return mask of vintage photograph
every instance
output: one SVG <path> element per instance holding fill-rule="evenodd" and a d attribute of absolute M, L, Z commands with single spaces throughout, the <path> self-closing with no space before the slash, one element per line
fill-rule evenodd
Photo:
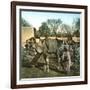
<path fill-rule="evenodd" d="M 43 87 L 52 86 L 61 86 L 70 85 L 87 84 L 87 79 L 88 81 L 87 74 L 87 24 L 87 6 L 81 5 L 69 5 L 65 4 L 47 3 L 24 2 L 19 1 L 12 1 L 11 4 L 11 89 L 20 88 Z"/>
<path fill-rule="evenodd" d="M 21 8 L 20 13 L 20 37 L 21 41 L 20 52 L 20 63 L 21 61 L 20 70 L 20 78 L 39 78 L 52 77 L 56 77 L 75 76 L 80 76 L 80 13 L 78 12 L 67 12 L 53 11 L 35 10 L 22 10 Z"/>

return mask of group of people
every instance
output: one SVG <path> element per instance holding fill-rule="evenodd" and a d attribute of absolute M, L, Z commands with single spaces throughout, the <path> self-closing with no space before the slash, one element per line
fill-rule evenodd
<path fill-rule="evenodd" d="M 43 60 L 45 61 L 44 70 L 45 71 L 49 72 L 50 70 L 50 57 L 52 57 L 52 54 L 56 56 L 57 64 L 58 62 L 57 69 L 60 71 L 64 71 L 68 73 L 72 70 L 70 69 L 73 63 L 72 62 L 72 58 L 74 54 L 73 47 L 72 48 L 73 44 L 74 44 L 72 39 L 69 40 L 69 39 L 65 41 L 63 40 L 59 40 L 58 38 L 54 39 L 51 39 L 47 37 L 46 38 L 42 40 L 43 39 L 39 39 L 39 42 L 37 43 L 35 38 L 33 37 L 31 38 L 27 40 L 26 39 L 25 50 L 30 57 L 31 57 L 30 60 L 31 64 L 35 65 L 38 61 L 41 55 L 43 56 Z"/>

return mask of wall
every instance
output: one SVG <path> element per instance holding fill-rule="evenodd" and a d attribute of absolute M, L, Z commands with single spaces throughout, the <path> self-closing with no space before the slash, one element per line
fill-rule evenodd
<path fill-rule="evenodd" d="M 0 90 L 10 90 L 10 1 L 12 0 L 0 0 Z M 90 77 L 89 77 L 89 81 L 88 85 L 81 85 L 69 86 L 53 87 L 40 88 L 24 89 L 20 89 L 23 90 L 78 90 L 76 89 L 81 90 L 90 90 Z M 34 2 L 36 2 L 34 1 L 41 2 L 39 1 L 44 2 L 56 3 L 71 4 L 75 4 L 88 5 L 88 16 L 90 15 L 90 0 L 29 0 Z M 90 30 L 89 32 L 90 27 L 89 25 L 88 30 L 88 34 L 90 34 Z M 88 22 L 89 24 L 90 22 L 90 17 L 88 17 Z M 88 47 L 88 50 L 90 54 L 90 47 Z M 90 60 L 90 56 L 89 55 L 88 63 L 90 63 L 89 58 Z M 88 43 L 88 46 L 90 46 L 90 40 Z M 89 71 L 88 74 L 89 74 L 88 76 L 90 76 L 90 70 L 87 71 Z M 88 38 L 90 38 L 90 35 L 88 35 Z M 88 65 L 88 68 L 90 68 L 90 65 Z"/>
<path fill-rule="evenodd" d="M 21 35 L 22 41 L 21 39 L 22 45 L 23 46 L 24 46 L 26 41 L 27 40 L 31 38 L 32 37 L 34 37 L 34 32 L 33 28 L 29 27 L 24 27 L 20 28 L 22 29 Z"/>

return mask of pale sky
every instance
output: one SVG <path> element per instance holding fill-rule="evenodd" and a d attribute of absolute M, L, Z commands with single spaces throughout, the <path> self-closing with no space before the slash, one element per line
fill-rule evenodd
<path fill-rule="evenodd" d="M 80 18 L 80 14 L 78 13 L 65 13 L 59 12 L 61 13 L 51 12 L 43 12 L 37 11 L 39 12 L 35 11 L 21 11 L 21 17 L 23 18 L 30 24 L 37 29 L 39 28 L 42 22 L 46 22 L 48 18 L 49 19 L 61 19 L 63 23 L 68 25 L 72 25 L 74 19 L 79 18 Z"/>

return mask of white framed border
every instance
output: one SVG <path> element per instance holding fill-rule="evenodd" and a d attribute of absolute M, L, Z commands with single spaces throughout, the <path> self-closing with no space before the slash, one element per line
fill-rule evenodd
<path fill-rule="evenodd" d="M 51 7 L 53 8 L 49 7 L 50 8 L 46 7 L 42 7 L 30 6 L 16 6 L 16 52 L 17 50 L 16 55 L 16 67 L 17 65 L 16 70 L 16 74 L 17 72 L 16 77 L 17 75 L 16 81 L 17 85 L 30 84 L 45 83 L 49 83 L 60 82 L 58 83 L 63 82 L 72 82 L 79 81 L 83 81 L 85 80 L 84 76 L 85 78 L 84 73 L 85 72 L 84 69 L 85 71 L 84 67 L 85 69 L 84 52 L 85 52 L 84 47 L 84 42 L 85 44 L 84 37 L 85 39 L 84 32 L 84 28 L 85 28 L 84 24 L 85 20 L 84 22 L 85 18 L 84 20 L 85 16 L 84 17 L 85 13 L 84 15 L 85 12 L 84 9 L 67 8 L 57 8 L 53 7 L 55 8 Z M 20 63 L 20 59 L 19 61 L 20 56 L 19 49 L 20 51 L 19 47 L 20 49 L 20 43 L 19 39 L 20 41 L 19 37 L 20 33 L 19 28 L 20 30 L 19 26 L 20 28 L 19 24 L 20 25 L 19 23 L 20 17 L 19 18 L 20 14 L 19 16 L 20 12 L 19 14 L 20 9 L 26 9 L 45 10 L 56 11 L 54 10 L 59 11 L 65 11 L 72 12 L 70 11 L 77 12 L 81 12 L 80 17 L 80 76 L 75 76 L 61 77 L 57 77 L 43 78 L 35 78 L 21 79 L 21 81 L 19 76 L 20 72 L 20 65 L 19 67 Z"/>

